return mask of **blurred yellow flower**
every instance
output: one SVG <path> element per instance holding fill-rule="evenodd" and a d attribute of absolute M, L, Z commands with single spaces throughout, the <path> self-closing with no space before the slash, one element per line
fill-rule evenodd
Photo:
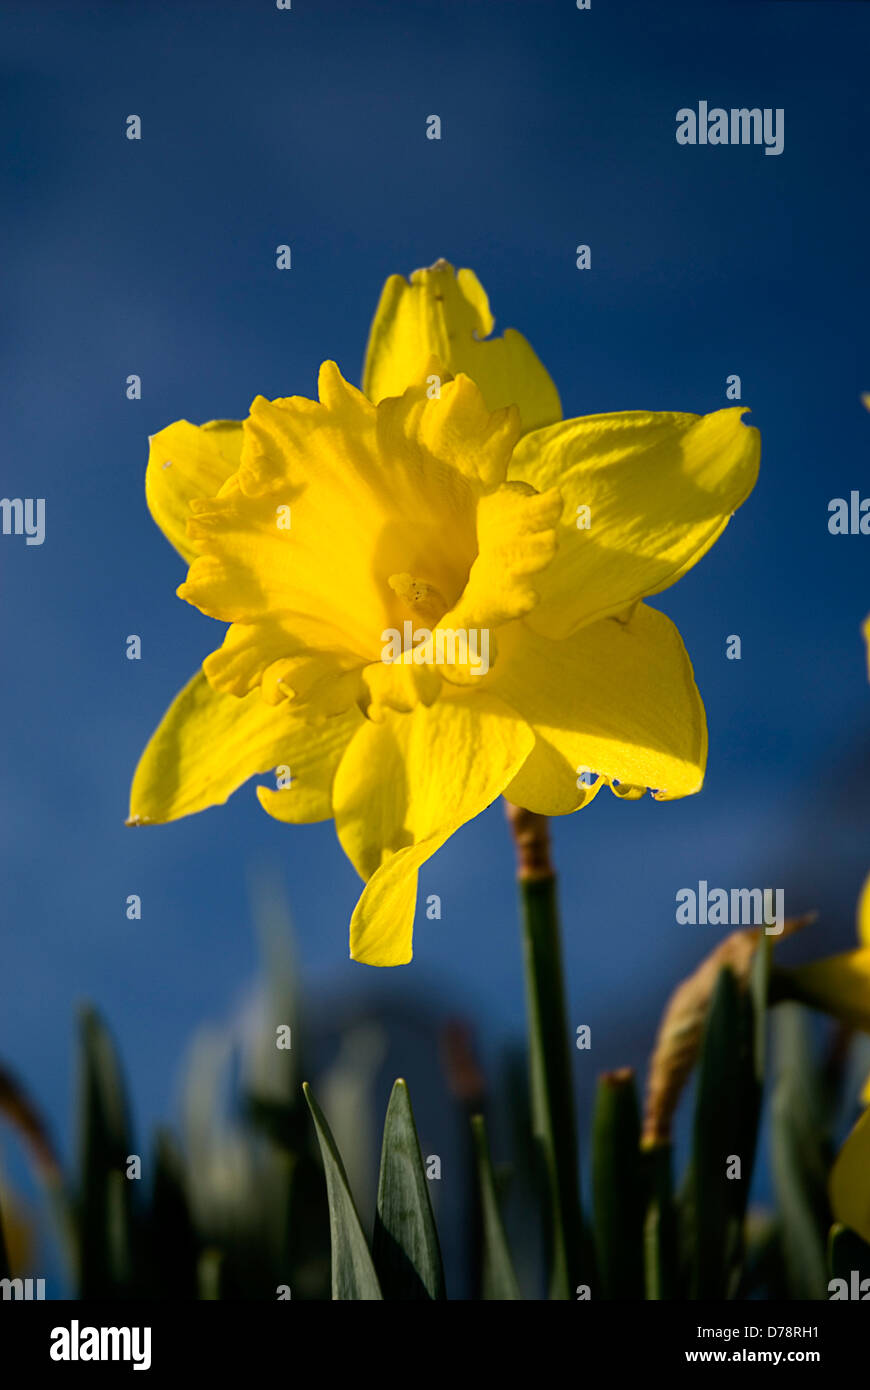
<path fill-rule="evenodd" d="M 870 1109 L 866 1109 L 854 1127 L 834 1163 L 829 1184 L 829 1193 L 834 1220 L 849 1227 L 866 1241 L 870 1242 L 870 1127 Z"/>
<path fill-rule="evenodd" d="M 640 601 L 674 583 L 706 553 L 755 484 L 759 458 L 758 432 L 741 424 L 742 408 L 695 415 L 636 411 L 562 421 L 557 390 L 526 340 L 512 329 L 495 339 L 487 297 L 475 274 L 442 263 L 387 282 L 371 329 L 361 394 L 328 361 L 320 370 L 319 400 L 256 398 L 245 422 L 175 423 L 152 437 L 145 489 L 152 515 L 191 567 L 178 593 L 208 615 L 230 624 L 223 642 L 171 706 L 142 756 L 131 790 L 131 823 L 165 822 L 224 802 L 247 778 L 278 769 L 277 787 L 256 789 L 270 815 L 293 824 L 334 818 L 340 842 L 366 884 L 351 921 L 351 956 L 373 965 L 409 961 L 419 868 L 449 837 L 499 796 L 546 815 L 578 810 L 607 782 L 620 796 L 684 797 L 702 785 L 707 747 L 704 710 L 679 633 L 667 617 Z"/>
<path fill-rule="evenodd" d="M 858 909 L 858 929 L 861 946 L 858 950 L 819 963 L 817 968 L 826 967 L 818 986 L 823 988 L 828 1002 L 820 1005 L 857 1026 L 870 1031 L 870 876 L 863 887 Z M 830 1200 L 834 1218 L 870 1241 L 870 1108 L 868 1108 L 851 1131 L 837 1157 L 830 1178 Z M 870 1107 L 870 1077 L 861 1093 L 864 1104 Z"/>

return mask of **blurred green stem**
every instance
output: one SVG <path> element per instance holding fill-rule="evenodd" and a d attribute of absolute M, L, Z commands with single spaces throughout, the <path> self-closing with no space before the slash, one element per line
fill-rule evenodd
<path fill-rule="evenodd" d="M 578 1158 L 556 892 L 556 880 L 550 857 L 548 819 L 507 803 L 507 814 L 517 852 L 519 889 L 521 898 L 529 1042 L 530 1087 L 534 1137 L 541 1164 L 547 1209 L 545 1230 L 550 1277 L 550 1299 L 572 1299 L 579 1279 L 582 1232 L 578 1178 Z"/>

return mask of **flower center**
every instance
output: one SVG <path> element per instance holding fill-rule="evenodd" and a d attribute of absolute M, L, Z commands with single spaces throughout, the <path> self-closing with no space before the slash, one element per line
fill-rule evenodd
<path fill-rule="evenodd" d="M 418 619 L 429 628 L 436 627 L 440 619 L 448 609 L 448 604 L 439 590 L 433 585 L 408 573 L 400 573 L 389 576 L 388 585 L 406 606 L 414 619 Z"/>

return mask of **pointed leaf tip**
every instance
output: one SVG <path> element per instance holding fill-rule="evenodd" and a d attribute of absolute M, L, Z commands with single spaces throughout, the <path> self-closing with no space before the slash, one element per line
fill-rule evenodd
<path fill-rule="evenodd" d="M 332 1297 L 334 1301 L 380 1301 L 383 1296 L 338 1148 L 328 1124 L 313 1094 L 307 1081 L 302 1086 L 314 1123 L 325 1171 L 329 1207 L 332 1262 Z"/>
<path fill-rule="evenodd" d="M 399 1300 L 440 1299 L 446 1298 L 440 1246 L 430 1199 L 424 1161 L 414 1120 L 408 1086 L 402 1077 L 394 1083 L 388 1106 L 384 1129 L 373 1251 L 374 1261 L 386 1298 Z"/>

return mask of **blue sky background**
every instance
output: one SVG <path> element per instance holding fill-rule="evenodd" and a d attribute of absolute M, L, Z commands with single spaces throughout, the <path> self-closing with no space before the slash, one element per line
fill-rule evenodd
<path fill-rule="evenodd" d="M 870 605 L 870 538 L 828 535 L 828 499 L 870 489 L 870 418 L 858 398 L 869 387 L 867 97 L 870 5 L 858 3 L 660 3 L 620 0 L 459 3 L 237 3 L 34 5 L 7 1 L 0 16 L 3 220 L 0 325 L 4 403 L 3 495 L 45 497 L 48 529 L 42 548 L 0 537 L 3 948 L 0 960 L 0 1056 L 24 1078 L 67 1145 L 74 1005 L 88 997 L 106 1013 L 123 1050 L 141 1127 L 170 1112 L 179 1060 L 196 1026 L 234 1011 L 258 960 L 247 895 L 251 868 L 263 864 L 284 876 L 306 989 L 326 1016 L 342 999 L 400 1005 L 411 994 L 476 1022 L 486 1057 L 523 1028 L 523 991 L 510 848 L 498 805 L 461 833 L 423 870 L 420 892 L 442 895 L 443 921 L 418 921 L 414 964 L 384 973 L 348 961 L 347 926 L 358 883 L 328 824 L 292 830 L 268 819 L 247 786 L 227 806 L 163 829 L 125 830 L 128 784 L 142 746 L 176 691 L 219 640 L 222 629 L 173 596 L 184 567 L 148 517 L 142 492 L 148 435 L 173 420 L 244 416 L 254 395 L 313 394 L 318 363 L 329 356 L 357 381 L 370 320 L 384 278 L 443 257 L 478 271 L 501 329 L 514 325 L 528 336 L 559 386 L 566 415 L 630 408 L 708 411 L 725 405 L 725 377 L 738 372 L 764 447 L 758 489 L 704 563 L 656 601 L 680 625 L 708 711 L 711 758 L 704 792 L 686 802 L 621 804 L 604 792 L 589 809 L 556 825 L 572 1022 L 593 1025 L 593 1053 L 574 1056 L 581 1093 L 598 1070 L 643 1061 L 668 990 L 718 939 L 721 928 L 676 926 L 673 895 L 683 885 L 784 886 L 787 911 L 821 908 L 820 925 L 782 951 L 792 959 L 851 945 L 856 895 L 869 864 L 870 697 L 859 626 Z M 785 108 L 785 149 L 678 147 L 674 113 L 697 103 Z M 292 244 L 293 271 L 275 270 L 275 247 Z M 127 634 L 142 635 L 143 660 L 125 660 Z M 125 919 L 125 897 L 142 895 L 143 921 Z M 442 142 L 425 139 L 426 115 L 441 114 Z M 125 139 L 127 114 L 142 116 L 142 142 Z M 592 270 L 577 272 L 574 247 L 592 246 Z M 125 399 L 127 374 L 142 376 L 142 401 Z M 742 661 L 724 659 L 729 633 L 742 636 Z"/>

